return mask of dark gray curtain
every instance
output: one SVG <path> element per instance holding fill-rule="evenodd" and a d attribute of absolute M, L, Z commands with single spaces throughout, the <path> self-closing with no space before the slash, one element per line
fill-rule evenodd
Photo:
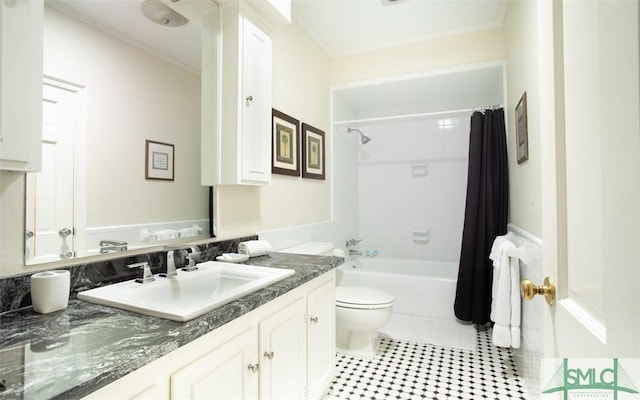
<path fill-rule="evenodd" d="M 471 119 L 466 207 L 454 310 L 458 319 L 484 325 L 489 321 L 492 291 L 492 265 L 489 259 L 490 250 L 495 237 L 506 233 L 508 213 L 508 181 L 506 140 L 503 109 L 474 112 Z"/>

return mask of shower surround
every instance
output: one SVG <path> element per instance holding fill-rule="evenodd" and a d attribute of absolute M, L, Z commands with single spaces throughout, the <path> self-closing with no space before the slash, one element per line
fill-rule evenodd
<path fill-rule="evenodd" d="M 360 129 L 373 139 L 368 144 L 359 146 L 358 171 L 358 184 L 359 236 L 363 238 L 360 248 L 364 250 L 377 250 L 378 256 L 386 258 L 411 259 L 455 263 L 459 260 L 464 213 L 468 163 L 469 111 L 450 113 L 445 113 L 429 116 L 400 118 L 363 124 Z"/>

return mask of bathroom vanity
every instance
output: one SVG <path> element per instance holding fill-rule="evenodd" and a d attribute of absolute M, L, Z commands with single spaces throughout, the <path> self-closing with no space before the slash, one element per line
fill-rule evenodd
<path fill-rule="evenodd" d="M 341 258 L 273 253 L 269 256 L 251 258 L 249 263 L 253 265 L 294 269 L 294 275 L 190 321 L 181 323 L 71 299 L 67 310 L 41 315 L 28 308 L 0 315 L 0 382 L 0 397 L 19 398 L 77 398 L 98 399 L 102 398 L 159 399 L 219 397 L 224 398 L 299 398 L 320 399 L 326 392 L 334 375 L 335 333 L 335 267 L 342 262 Z"/>

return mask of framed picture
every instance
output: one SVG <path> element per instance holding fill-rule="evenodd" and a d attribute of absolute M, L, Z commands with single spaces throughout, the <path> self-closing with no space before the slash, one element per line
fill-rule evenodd
<path fill-rule="evenodd" d="M 272 109 L 272 173 L 296 176 L 300 176 L 299 124 L 299 121 L 275 109 Z"/>
<path fill-rule="evenodd" d="M 302 123 L 302 177 L 307 178 L 325 180 L 325 137 L 324 132 L 307 124 Z"/>
<path fill-rule="evenodd" d="M 146 140 L 145 173 L 145 179 L 156 180 L 165 180 L 174 181 L 174 145 L 150 140 Z"/>
<path fill-rule="evenodd" d="M 517 160 L 518 164 L 521 164 L 528 159 L 528 148 L 527 113 L 527 106 L 526 91 L 522 96 L 515 109 L 516 119 L 516 133 L 517 155 Z"/>

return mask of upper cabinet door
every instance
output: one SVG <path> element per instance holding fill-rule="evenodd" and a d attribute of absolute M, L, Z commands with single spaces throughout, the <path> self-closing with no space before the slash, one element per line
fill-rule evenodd
<path fill-rule="evenodd" d="M 43 1 L 37 0 L 0 1 L 0 169 L 29 172 L 38 172 L 41 168 L 42 114 L 43 36 L 43 18 L 44 8 Z"/>
<path fill-rule="evenodd" d="M 209 21 L 211 26 L 205 26 L 206 37 L 211 44 L 209 53 L 203 56 L 203 81 L 203 103 L 201 167 L 203 185 L 269 185 L 271 180 L 271 99 L 272 43 L 265 23 L 247 4 L 229 3 L 219 7 L 217 18 Z M 215 26 L 218 37 L 216 41 L 209 34 Z M 212 51 L 216 52 L 217 62 L 212 62 Z"/>
<path fill-rule="evenodd" d="M 241 179 L 242 183 L 251 182 L 266 184 L 270 183 L 271 167 L 270 162 L 271 150 L 270 120 L 271 110 L 271 55 L 272 49 L 270 37 L 253 24 L 247 18 L 243 18 L 242 39 L 242 85 L 241 148 Z"/>

